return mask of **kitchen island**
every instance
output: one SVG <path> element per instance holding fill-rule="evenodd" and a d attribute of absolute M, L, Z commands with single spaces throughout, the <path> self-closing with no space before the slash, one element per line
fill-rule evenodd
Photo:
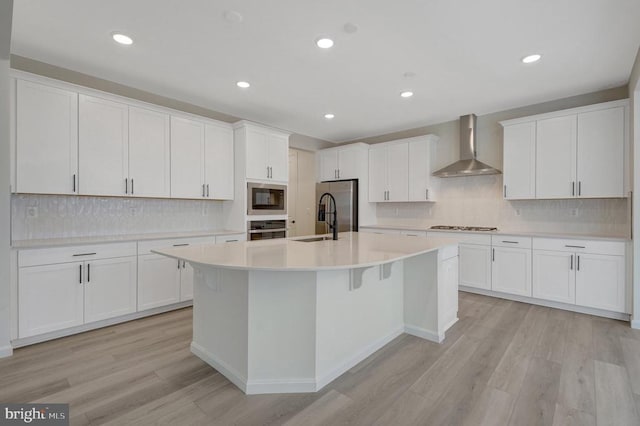
<path fill-rule="evenodd" d="M 153 251 L 190 263 L 195 270 L 192 352 L 219 371 L 247 394 L 303 392 L 315 392 L 404 332 L 432 341 L 441 342 L 447 329 L 457 321 L 457 276 L 458 270 L 457 243 L 451 240 L 361 233 L 341 233 L 337 241 L 329 239 L 284 239 L 173 248 Z"/>

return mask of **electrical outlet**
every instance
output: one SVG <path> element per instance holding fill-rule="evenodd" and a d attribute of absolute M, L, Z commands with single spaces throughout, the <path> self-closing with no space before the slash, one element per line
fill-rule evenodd
<path fill-rule="evenodd" d="M 570 210 L 570 215 L 576 217 L 574 216 L 578 216 L 578 209 L 574 209 L 576 208 Z"/>
<path fill-rule="evenodd" d="M 521 216 L 521 211 L 520 209 L 516 209 L 515 212 L 515 216 Z"/>
<path fill-rule="evenodd" d="M 32 206 L 27 208 L 27 217 L 36 218 L 38 217 L 38 207 L 34 206 Z"/>

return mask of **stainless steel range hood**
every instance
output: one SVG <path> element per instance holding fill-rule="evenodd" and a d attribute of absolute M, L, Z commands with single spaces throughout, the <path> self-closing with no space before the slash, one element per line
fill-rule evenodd
<path fill-rule="evenodd" d="M 476 159 L 476 122 L 477 118 L 475 114 L 460 116 L 460 160 L 433 173 L 433 176 L 445 178 L 446 177 L 454 177 L 499 174 L 502 172 L 488 165 L 481 162 Z"/>

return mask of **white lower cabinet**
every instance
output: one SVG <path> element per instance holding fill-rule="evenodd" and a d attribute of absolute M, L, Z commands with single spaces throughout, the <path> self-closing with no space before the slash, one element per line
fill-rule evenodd
<path fill-rule="evenodd" d="M 137 307 L 139 312 L 140 311 L 180 302 L 180 283 L 181 261 L 156 254 L 139 255 L 138 280 L 138 300 Z"/>
<path fill-rule="evenodd" d="M 180 301 L 185 301 L 193 299 L 194 286 L 194 271 L 191 265 L 185 262 L 183 262 L 181 266 L 180 273 Z"/>
<path fill-rule="evenodd" d="M 535 250 L 533 252 L 533 282 L 532 295 L 537 298 L 564 303 L 575 304 L 576 300 L 575 285 L 575 271 L 576 263 L 574 254 L 570 252 Z"/>
<path fill-rule="evenodd" d="M 594 254 L 576 254 L 576 304 L 584 306 L 618 312 L 627 312 L 626 305 L 625 267 L 623 256 L 617 256 Z"/>
<path fill-rule="evenodd" d="M 466 244 L 459 244 L 459 284 L 465 286 L 489 290 L 491 289 L 491 247 L 489 246 Z"/>
<path fill-rule="evenodd" d="M 19 268 L 19 286 L 18 333 L 19 339 L 71 327 L 82 325 L 84 321 L 84 288 L 81 282 L 83 262 L 67 263 Z"/>
<path fill-rule="evenodd" d="M 532 296 L 531 283 L 531 250 L 524 248 L 498 247 L 492 247 L 492 269 L 491 290 L 496 291 L 525 296 Z"/>
<path fill-rule="evenodd" d="M 84 290 L 85 322 L 99 321 L 136 312 L 136 280 L 137 260 L 136 256 L 99 260 L 85 263 L 86 273 L 85 277 Z"/>

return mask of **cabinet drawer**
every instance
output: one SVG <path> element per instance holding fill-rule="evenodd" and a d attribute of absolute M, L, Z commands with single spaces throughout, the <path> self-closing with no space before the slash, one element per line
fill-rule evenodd
<path fill-rule="evenodd" d="M 247 235 L 245 234 L 234 234 L 232 235 L 220 235 L 215 237 L 215 240 L 216 244 L 221 243 L 229 242 L 246 241 L 247 239 Z"/>
<path fill-rule="evenodd" d="M 491 245 L 497 247 L 507 247 L 522 248 L 526 248 L 530 249 L 532 246 L 532 238 L 528 237 L 505 235 L 493 235 Z"/>
<path fill-rule="evenodd" d="M 428 231 L 427 236 L 433 238 L 451 238 L 456 240 L 461 243 L 477 245 L 484 245 L 491 246 L 491 235 L 485 234 L 475 233 L 453 232 L 438 232 Z"/>
<path fill-rule="evenodd" d="M 136 242 L 128 242 L 126 243 L 120 243 L 92 245 L 52 248 L 21 250 L 18 253 L 18 265 L 21 267 L 62 263 L 100 259 L 112 258 L 130 256 L 136 256 Z"/>
<path fill-rule="evenodd" d="M 145 255 L 152 254 L 151 250 L 173 247 L 201 244 L 215 244 L 215 236 L 209 236 L 207 237 L 179 238 L 147 241 L 142 241 L 138 243 L 138 255 Z"/>
<path fill-rule="evenodd" d="M 534 238 L 533 239 L 533 248 L 541 250 L 570 251 L 570 252 L 600 254 L 624 256 L 625 252 L 625 243 L 613 241 L 599 241 L 575 239 Z"/>

